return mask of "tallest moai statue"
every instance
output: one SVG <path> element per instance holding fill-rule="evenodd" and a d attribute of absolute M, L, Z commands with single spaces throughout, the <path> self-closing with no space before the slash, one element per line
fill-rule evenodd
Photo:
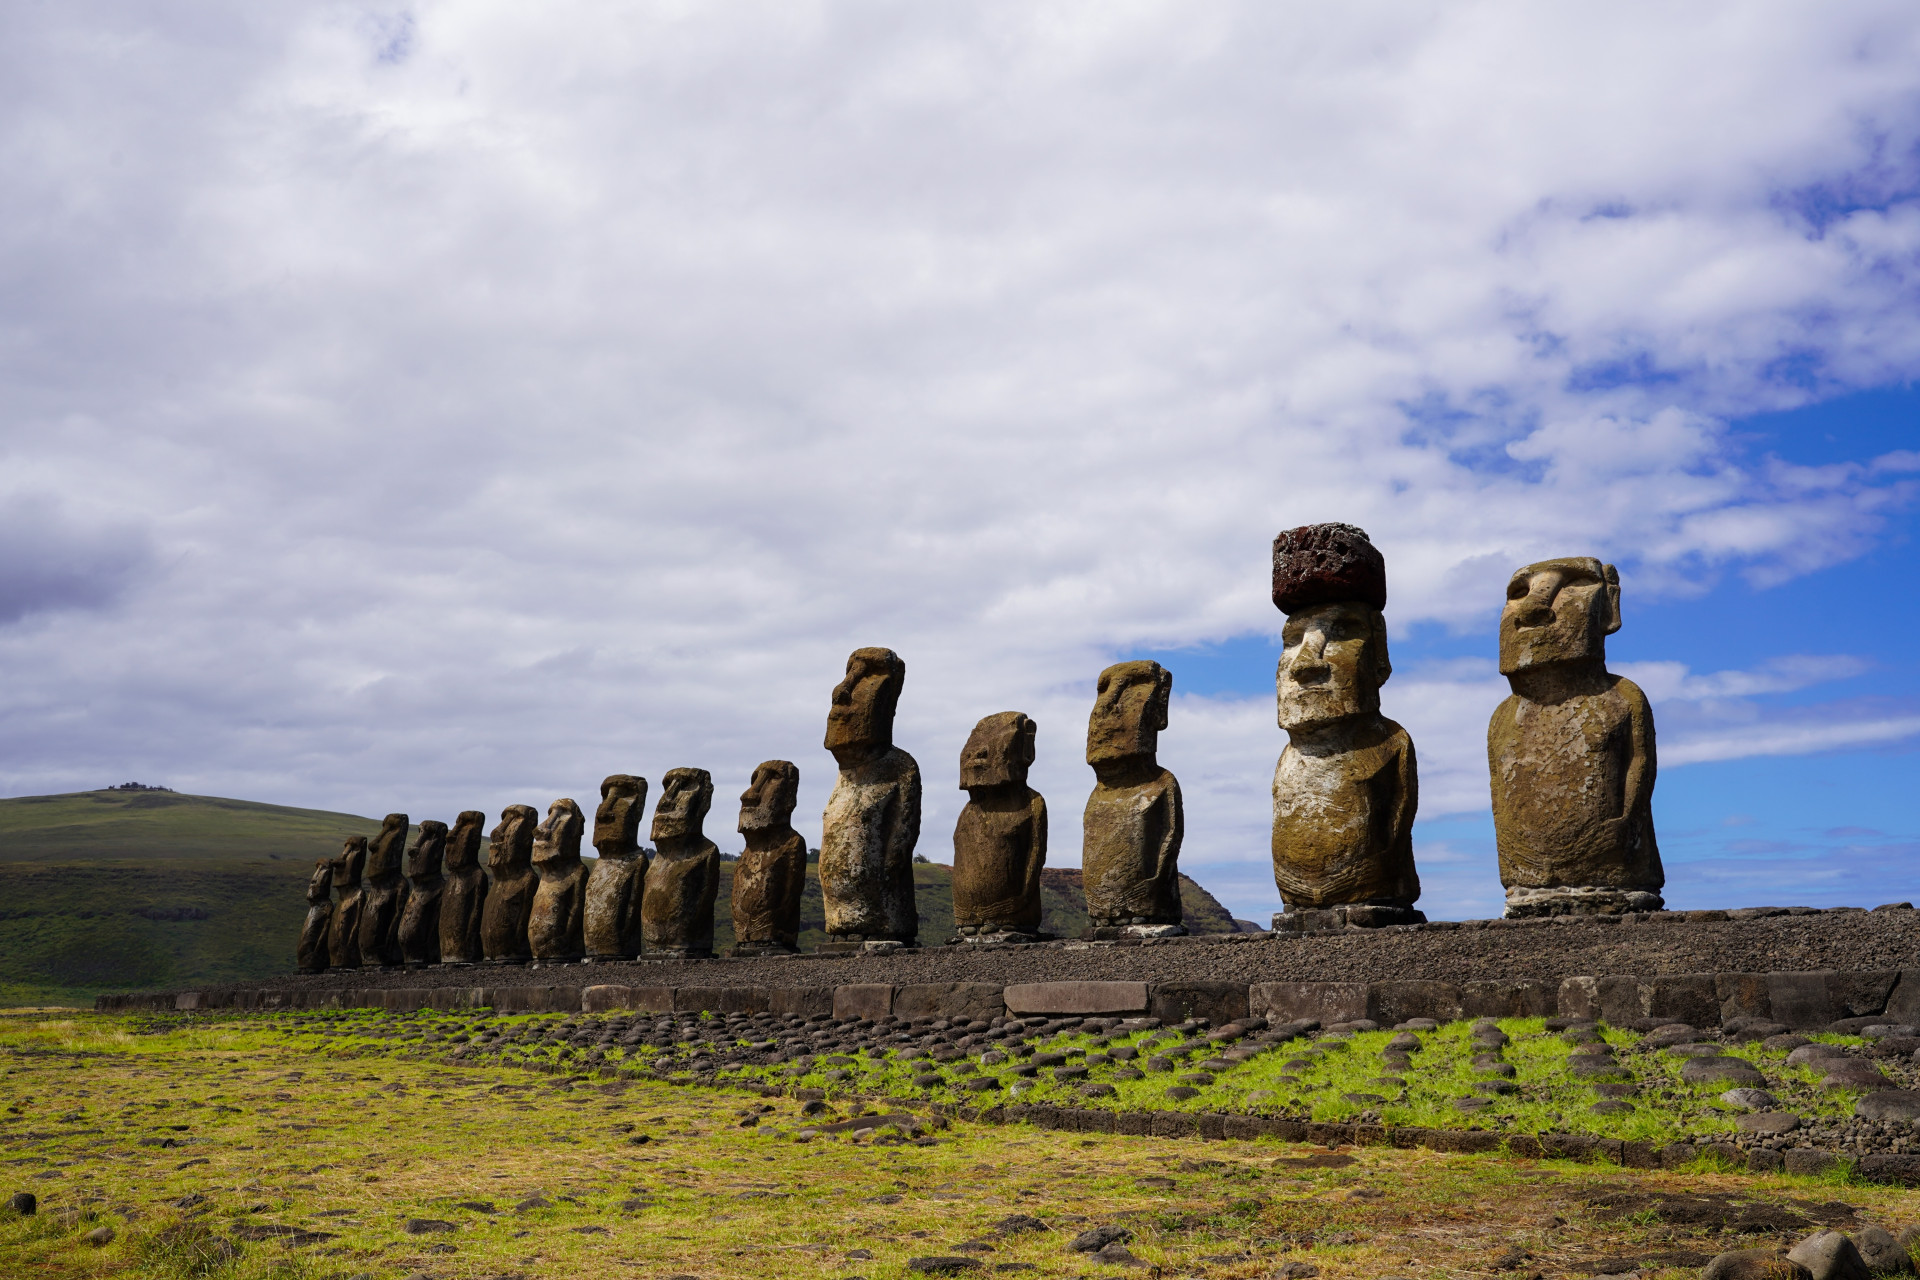
<path fill-rule="evenodd" d="M 1656 772 L 1654 723 L 1647 697 L 1633 682 L 1605 670 L 1605 637 L 1621 628 L 1619 572 L 1593 557 L 1546 560 L 1518 570 L 1510 580 L 1499 629 L 1499 665 L 1513 692 L 1492 715 L 1487 741 L 1499 864 L 1509 917 L 1659 910 L 1664 875 L 1655 840 L 1650 803 Z"/>

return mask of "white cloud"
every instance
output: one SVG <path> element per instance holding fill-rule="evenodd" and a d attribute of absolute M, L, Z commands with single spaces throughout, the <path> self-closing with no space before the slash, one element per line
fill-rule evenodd
<path fill-rule="evenodd" d="M 9 500 L 50 492 L 151 542 L 139 573 L 88 609 L 33 614 L 0 634 L 9 735 L 0 778 L 16 794 L 138 776 L 217 793 L 416 817 L 590 792 L 604 773 L 705 765 L 726 792 L 765 756 L 801 763 L 804 818 L 825 799 L 824 701 L 850 648 L 884 642 L 909 662 L 900 736 L 926 768 L 933 853 L 957 811 L 952 762 L 975 717 L 1015 705 L 1036 714 L 1060 861 L 1072 861 L 1088 774 L 1078 754 L 1093 674 L 1117 652 L 1274 629 L 1264 563 L 1277 528 L 1332 517 L 1368 527 L 1390 556 L 1394 623 L 1482 624 L 1513 564 L 1577 550 L 1619 561 L 1639 598 L 1692 590 L 1707 573 L 1802 574 L 1868 546 L 1910 469 L 1900 457 L 1818 471 L 1749 463 L 1723 430 L 1724 417 L 1917 372 L 1920 220 L 1910 202 L 1920 17 L 1894 3 L 1784 7 L 1045 4 L 898 7 L 784 2 L 731 5 L 231 6 L 224 10 L 77 4 L 19 10 L 0 41 L 0 478 Z M 1195 864 L 1263 858 L 1267 775 L 1281 739 L 1264 704 L 1182 698 L 1166 750 L 1187 785 Z M 1480 734 L 1501 683 L 1492 674 L 1395 680 L 1389 701 L 1420 742 L 1428 813 L 1484 803 Z M 1677 686 L 1745 696 L 1724 677 L 1679 674 Z"/>

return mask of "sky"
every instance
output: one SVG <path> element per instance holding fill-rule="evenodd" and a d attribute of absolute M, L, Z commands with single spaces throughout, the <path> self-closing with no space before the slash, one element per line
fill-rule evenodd
<path fill-rule="evenodd" d="M 1103 665 L 1152 656 L 1175 673 L 1162 756 L 1186 794 L 1185 869 L 1251 920 L 1278 908 L 1267 853 L 1279 615 L 1268 600 L 1270 541 L 1280 529 L 1331 519 L 1363 526 L 1387 557 L 1394 670 L 1382 707 L 1413 734 L 1422 770 L 1416 857 L 1436 919 L 1499 912 L 1483 734 L 1502 696 L 1493 632 L 1507 575 L 1536 558 L 1592 554 L 1620 567 L 1625 624 L 1608 656 L 1654 700 L 1661 768 L 1653 805 L 1674 907 L 1920 900 L 1916 555 L 1920 442 L 1920 12 L 1900 3 L 1572 4 L 945 3 L 123 4 L 65 0 L 0 8 L 0 794 L 52 794 L 134 779 L 198 793 L 417 820 L 595 794 L 602 776 L 702 766 L 716 778 L 709 834 L 736 850 L 734 798 L 763 758 L 799 764 L 799 827 L 814 839 L 834 767 L 821 746 L 828 696 L 853 648 L 885 644 L 908 665 L 896 736 L 926 777 L 922 854 L 950 861 L 959 750 L 977 718 L 1016 708 L 1039 722 L 1034 782 L 1053 808 L 1051 865 L 1078 863 L 1085 718 Z"/>

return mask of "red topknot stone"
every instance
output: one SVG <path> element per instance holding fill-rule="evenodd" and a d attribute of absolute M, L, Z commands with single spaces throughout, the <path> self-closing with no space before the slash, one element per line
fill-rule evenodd
<path fill-rule="evenodd" d="M 1316 605 L 1342 601 L 1361 601 L 1383 609 L 1387 598 L 1384 558 L 1362 529 L 1348 524 L 1332 522 L 1301 527 L 1280 533 L 1273 543 L 1272 599 L 1276 607 L 1288 614 Z"/>

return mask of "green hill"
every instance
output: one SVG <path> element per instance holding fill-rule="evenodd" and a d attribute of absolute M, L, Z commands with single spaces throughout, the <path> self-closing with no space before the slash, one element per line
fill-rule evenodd
<path fill-rule="evenodd" d="M 288 974 L 304 909 L 304 888 L 313 859 L 335 853 L 346 835 L 376 833 L 379 821 L 359 816 L 161 792 L 91 792 L 74 795 L 0 800 L 0 1005 L 89 1003 L 98 992 L 237 983 Z M 940 944 L 953 934 L 951 867 L 925 862 L 915 867 L 923 943 Z M 1078 868 L 1044 871 L 1045 930 L 1074 937 L 1088 925 Z M 1231 916 L 1202 887 L 1182 876 L 1187 926 L 1197 932 L 1233 932 Z M 802 905 L 803 949 L 823 941 L 823 906 L 817 880 L 810 874 Z M 734 863 L 724 863 L 716 917 L 716 946 L 731 947 L 730 888 Z"/>

